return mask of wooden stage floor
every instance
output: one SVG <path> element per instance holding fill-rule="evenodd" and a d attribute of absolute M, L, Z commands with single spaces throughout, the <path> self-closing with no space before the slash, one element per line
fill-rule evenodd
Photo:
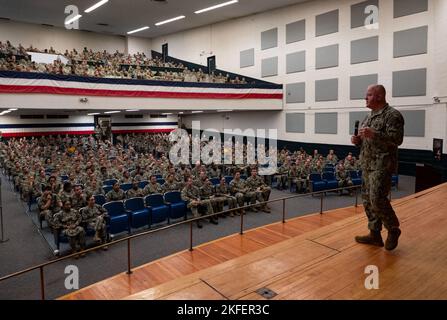
<path fill-rule="evenodd" d="M 288 220 L 285 224 L 277 223 L 248 231 L 243 235 L 234 235 L 198 246 L 192 252 L 184 251 L 136 268 L 131 276 L 123 273 L 65 296 L 60 299 L 247 299 L 265 299 L 255 291 L 266 287 L 278 294 L 273 299 L 447 299 L 447 208 L 444 204 L 447 197 L 447 184 L 445 184 L 392 202 L 401 223 L 402 233 L 397 250 L 389 252 L 382 248 L 361 245 L 354 242 L 354 235 L 367 233 L 367 220 L 361 207 L 353 207 L 329 211 L 322 215 L 316 214 Z M 379 274 L 379 289 L 367 290 L 364 285 L 367 275 L 364 268 L 370 265 L 378 266 Z M 386 239 L 386 230 L 382 236 Z"/>

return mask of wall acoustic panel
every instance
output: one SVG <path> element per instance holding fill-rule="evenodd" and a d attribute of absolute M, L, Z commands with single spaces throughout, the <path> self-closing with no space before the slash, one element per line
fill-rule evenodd
<path fill-rule="evenodd" d="M 254 60 L 255 62 L 254 56 L 255 58 L 255 53 L 254 48 L 246 50 L 240 52 L 240 68 L 251 67 L 249 66 L 254 66 Z"/>
<path fill-rule="evenodd" d="M 336 45 L 332 45 L 318 48 L 316 48 L 316 69 L 322 69 L 326 68 L 337 67 L 339 64 L 339 46 L 337 43 Z"/>
<path fill-rule="evenodd" d="M 277 27 L 272 29 L 268 30 L 261 33 L 261 49 L 264 50 L 271 48 L 277 47 L 278 41 L 278 31 Z"/>
<path fill-rule="evenodd" d="M 423 54 L 427 53 L 428 26 L 424 26 L 416 28 L 400 31 L 394 33 L 394 58 L 414 55 Z"/>
<path fill-rule="evenodd" d="M 405 16 L 422 12 L 428 11 L 428 0 L 394 0 L 394 18 L 402 17 Z"/>
<path fill-rule="evenodd" d="M 305 101 L 305 82 L 301 82 L 299 83 L 295 83 L 287 84 L 286 87 L 286 103 L 304 103 Z"/>
<path fill-rule="evenodd" d="M 350 112 L 349 115 L 349 134 L 352 135 L 354 134 L 355 122 L 358 121 L 360 122 L 360 126 L 363 121 L 363 120 L 371 113 L 367 111 L 361 112 Z"/>
<path fill-rule="evenodd" d="M 335 33 L 339 31 L 339 9 L 329 12 L 316 16 L 316 37 L 325 35 Z"/>
<path fill-rule="evenodd" d="M 424 69 L 418 69 L 399 71 L 393 72 L 393 97 L 401 97 L 422 96 L 426 96 L 427 82 L 427 69 L 423 68 Z"/>
<path fill-rule="evenodd" d="M 353 100 L 365 99 L 366 93 L 368 86 L 379 83 L 378 82 L 378 74 L 371 74 L 367 75 L 355 76 L 350 77 L 350 99 Z"/>
<path fill-rule="evenodd" d="M 317 80 L 315 83 L 315 101 L 319 102 L 328 101 L 337 101 L 338 99 L 338 80 L 336 77 L 335 79 Z"/>
<path fill-rule="evenodd" d="M 371 15 L 371 11 L 370 10 L 366 10 L 368 6 L 374 6 L 378 8 L 379 6 L 379 1 L 377 0 L 367 0 L 369 1 L 364 1 L 360 3 L 355 4 L 351 6 L 351 28 L 355 28 L 363 26 L 365 26 L 365 22 L 367 22 L 367 24 L 370 24 L 370 20 L 366 21 L 367 18 Z"/>
<path fill-rule="evenodd" d="M 301 20 L 286 25 L 286 42 L 287 44 L 305 40 L 305 30 L 306 32 L 305 24 L 305 20 Z"/>
<path fill-rule="evenodd" d="M 338 114 L 336 113 L 316 113 L 315 116 L 315 133 L 318 134 L 337 134 L 338 128 L 337 118 Z"/>
<path fill-rule="evenodd" d="M 404 136 L 411 137 L 425 137 L 425 110 L 406 110 L 401 112 L 405 122 L 404 131 Z"/>
<path fill-rule="evenodd" d="M 355 64 L 373 61 L 378 61 L 378 56 L 379 48 L 378 46 L 379 40 L 378 36 L 371 37 L 357 40 L 351 42 L 351 64 Z"/>
<path fill-rule="evenodd" d="M 299 52 L 291 53 L 286 56 L 286 70 L 287 74 L 299 72 L 302 72 L 306 70 L 306 60 L 305 51 L 301 51 Z"/>
<path fill-rule="evenodd" d="M 286 113 L 286 132 L 297 133 L 305 133 L 305 113 Z"/>
<path fill-rule="evenodd" d="M 278 57 L 273 57 L 271 58 L 267 58 L 262 60 L 261 67 L 261 73 L 262 77 L 276 76 L 278 73 Z"/>

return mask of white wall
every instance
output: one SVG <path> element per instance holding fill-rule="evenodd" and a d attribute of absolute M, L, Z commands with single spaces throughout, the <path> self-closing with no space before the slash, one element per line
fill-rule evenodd
<path fill-rule="evenodd" d="M 10 40 L 13 45 L 17 45 L 20 43 L 26 48 L 31 45 L 39 49 L 43 49 L 53 47 L 56 51 L 65 52 L 66 49 L 70 50 L 75 48 L 79 51 L 86 47 L 95 51 L 106 50 L 112 52 L 116 51 L 125 52 L 126 42 L 126 37 L 101 34 L 76 30 L 67 30 L 63 28 L 42 26 L 42 25 L 22 23 L 11 21 L 0 21 L 0 41 Z"/>
<path fill-rule="evenodd" d="M 144 53 L 147 57 L 151 57 L 152 44 L 152 40 L 151 39 L 136 37 L 127 36 L 126 39 L 126 50 L 129 54 Z"/>
<path fill-rule="evenodd" d="M 429 0 L 429 11 L 395 19 L 393 17 L 393 0 L 379 0 L 379 30 L 369 30 L 365 28 L 350 29 L 350 6 L 362 0 L 317 0 L 195 29 L 153 39 L 152 48 L 160 52 L 162 43 L 169 43 L 169 55 L 198 63 L 206 64 L 206 57 L 201 56 L 202 51 L 216 55 L 218 68 L 260 79 L 262 58 L 279 57 L 278 76 L 262 79 L 283 84 L 298 82 L 306 82 L 306 103 L 286 104 L 283 112 L 273 117 L 263 116 L 272 113 L 236 113 L 241 118 L 228 121 L 226 125 L 264 128 L 277 127 L 279 139 L 294 141 L 326 143 L 333 144 L 349 144 L 349 111 L 366 111 L 363 101 L 351 101 L 349 95 L 349 76 L 378 73 L 380 82 L 392 91 L 392 71 L 422 68 L 428 68 L 427 97 L 392 98 L 390 93 L 388 99 L 391 105 L 403 110 L 426 110 L 426 138 L 406 138 L 402 147 L 407 148 L 431 150 L 433 138 L 443 138 L 446 144 L 443 150 L 447 150 L 447 132 L 445 122 L 447 113 L 445 105 L 433 105 L 433 96 L 447 96 L 447 18 L 447 0 Z M 393 32 L 425 25 L 428 25 L 428 54 L 393 59 Z M 350 65 L 350 41 L 379 35 L 379 61 Z M 320 70 L 315 70 L 315 48 L 337 43 L 340 45 L 339 67 Z M 315 16 L 336 9 L 340 9 L 339 32 L 315 38 Z M 338 112 L 338 135 L 314 135 L 315 111 Z M 315 102 L 315 80 L 339 78 L 339 100 L 335 102 Z M 306 41 L 285 45 L 285 24 L 306 18 Z M 286 75 L 285 66 L 286 54 L 306 49 L 306 72 Z M 306 132 L 302 134 L 285 132 L 285 112 L 306 112 Z M 278 47 L 261 51 L 261 32 L 276 27 L 278 28 Z M 255 66 L 241 69 L 238 64 L 240 51 L 255 47 Z M 218 125 L 221 121 L 221 114 L 215 115 L 201 115 L 192 118 L 202 118 L 204 122 Z"/>

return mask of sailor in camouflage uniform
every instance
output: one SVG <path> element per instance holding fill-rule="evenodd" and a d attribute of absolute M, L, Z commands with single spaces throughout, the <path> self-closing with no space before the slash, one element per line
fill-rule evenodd
<path fill-rule="evenodd" d="M 44 192 L 38 201 L 38 206 L 40 217 L 40 219 L 46 219 L 47 223 L 50 228 L 54 228 L 54 221 L 53 217 L 55 213 L 59 212 L 61 210 L 62 204 L 57 194 L 52 192 L 50 187 L 48 185 L 44 190 Z"/>
<path fill-rule="evenodd" d="M 336 169 L 336 171 L 335 175 L 337 180 L 338 180 L 338 184 L 339 188 L 349 187 L 353 186 L 353 183 L 350 177 L 348 172 L 345 170 L 343 162 L 340 162 Z M 351 196 L 352 194 L 352 189 L 347 190 Z M 340 195 L 342 195 L 344 190 L 340 190 Z"/>
<path fill-rule="evenodd" d="M 101 243 L 106 243 L 106 218 L 108 217 L 107 210 L 101 206 L 95 203 L 95 199 L 93 195 L 88 198 L 88 202 L 87 206 L 83 207 L 80 211 L 82 218 L 82 222 L 88 227 L 95 230 L 94 241 Z M 104 247 L 105 251 L 108 247 Z"/>
<path fill-rule="evenodd" d="M 181 193 L 182 200 L 187 201 L 187 207 L 190 208 L 192 213 L 195 218 L 199 216 L 198 210 L 199 206 L 206 207 L 207 210 L 205 214 L 210 214 L 214 213 L 212 205 L 210 200 L 201 200 L 200 193 L 200 189 L 193 185 L 192 177 L 188 177 L 186 183 L 186 184 Z M 198 228 L 202 228 L 202 223 L 198 219 L 197 224 Z"/>
<path fill-rule="evenodd" d="M 220 200 L 215 198 L 215 192 L 213 184 L 209 181 L 208 177 L 205 176 L 202 187 L 200 189 L 200 197 L 202 201 L 206 201 L 207 200 L 211 202 L 211 205 L 213 209 L 213 212 L 217 212 L 218 208 L 218 202 L 220 202 Z M 214 216 L 210 218 L 210 222 L 214 224 L 218 224 L 218 220 L 217 216 Z"/>
<path fill-rule="evenodd" d="M 367 107 L 372 110 L 371 114 L 363 121 L 358 136 L 352 136 L 351 140 L 353 144 L 360 147 L 360 159 L 363 172 L 362 193 L 363 202 L 369 223 L 370 234 L 365 236 L 359 236 L 355 238 L 356 242 L 380 246 L 384 246 L 381 235 L 382 223 L 388 231 L 388 236 L 385 243 L 385 248 L 390 251 L 397 247 L 400 234 L 399 221 L 392 207 L 388 198 L 391 187 L 392 174 L 397 172 L 398 146 L 402 144 L 404 133 L 404 120 L 400 112 L 388 105 L 386 101 L 386 89 L 380 85 L 369 86 L 366 97 Z"/>
<path fill-rule="evenodd" d="M 118 181 L 116 182 L 115 182 L 111 190 L 106 194 L 106 198 L 108 202 L 113 201 L 125 200 L 125 194 L 123 190 L 121 188 L 120 190 L 120 185 Z"/>
<path fill-rule="evenodd" d="M 164 193 L 174 191 L 180 191 L 180 185 L 175 181 L 173 173 L 169 173 L 167 176 L 165 183 L 162 186 L 163 191 Z"/>
<path fill-rule="evenodd" d="M 138 197 L 144 197 L 144 193 L 143 189 L 139 187 L 139 182 L 135 177 L 132 181 L 132 188 L 127 191 L 127 195 L 126 193 L 128 199 Z"/>
<path fill-rule="evenodd" d="M 252 202 L 250 203 L 254 204 L 256 203 L 256 199 L 260 202 L 268 201 L 271 193 L 271 188 L 266 185 L 262 177 L 257 174 L 257 169 L 254 167 L 251 171 L 251 175 L 246 181 L 246 185 L 249 189 L 249 194 L 255 193 L 255 196 L 250 196 Z M 271 212 L 267 204 L 262 204 L 259 209 L 267 213 Z M 253 198 L 255 198 L 254 200 L 253 202 Z"/>
<path fill-rule="evenodd" d="M 219 185 L 216 186 L 215 191 L 216 199 L 218 202 L 218 212 L 223 211 L 223 209 L 225 201 L 229 202 L 228 203 L 228 209 L 232 209 L 237 207 L 237 202 L 236 197 L 231 195 L 230 190 L 226 183 L 225 177 L 221 177 Z M 240 214 L 236 211 L 231 211 L 228 215 L 232 217 L 236 214 Z"/>
<path fill-rule="evenodd" d="M 74 188 L 74 192 L 72 197 L 71 200 L 72 208 L 76 210 L 78 210 L 87 205 L 87 201 L 86 196 L 83 192 L 82 188 L 80 185 L 76 185 Z"/>
<path fill-rule="evenodd" d="M 158 193 L 163 193 L 163 189 L 159 183 L 157 182 L 157 178 L 154 174 L 150 176 L 150 181 L 145 187 L 143 190 L 144 195 L 148 195 Z"/>
<path fill-rule="evenodd" d="M 246 197 L 251 202 L 256 201 L 256 195 L 255 193 L 251 193 L 249 197 L 248 192 L 249 191 L 246 185 L 245 181 L 240 178 L 240 173 L 241 172 L 237 171 L 236 172 L 233 179 L 230 183 L 230 187 L 231 195 L 233 195 L 236 199 L 239 207 L 243 207 Z M 244 209 L 240 209 L 239 213 L 244 214 L 245 210 Z"/>
<path fill-rule="evenodd" d="M 72 253 L 86 249 L 85 248 L 85 233 L 84 229 L 81 225 L 82 221 L 82 217 L 78 210 L 72 209 L 70 200 L 68 200 L 63 203 L 63 209 L 54 215 L 54 224 L 56 228 L 62 230 L 62 233 L 66 235 L 69 239 L 69 242 L 72 249 Z M 85 254 L 80 255 L 85 257 Z"/>

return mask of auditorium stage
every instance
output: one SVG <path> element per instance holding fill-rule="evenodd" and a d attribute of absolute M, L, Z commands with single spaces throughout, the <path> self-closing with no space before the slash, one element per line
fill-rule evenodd
<path fill-rule="evenodd" d="M 390 253 L 383 248 L 361 245 L 354 242 L 354 235 L 367 233 L 367 221 L 362 208 L 350 207 L 288 220 L 285 224 L 277 223 L 249 231 L 242 235 L 234 235 L 195 247 L 194 252 L 184 251 L 137 268 L 131 276 L 124 273 L 62 297 L 62 299 L 255 299 L 264 299 L 257 291 L 266 287 L 276 294 L 272 299 L 447 299 L 447 209 L 444 205 L 447 194 L 447 184 L 445 184 L 392 202 L 401 222 L 402 234 L 398 248 Z M 372 265 L 377 266 L 379 273 L 379 289 L 366 290 L 365 285 L 366 274 L 365 268 Z M 382 236 L 386 239 L 386 230 Z"/>

